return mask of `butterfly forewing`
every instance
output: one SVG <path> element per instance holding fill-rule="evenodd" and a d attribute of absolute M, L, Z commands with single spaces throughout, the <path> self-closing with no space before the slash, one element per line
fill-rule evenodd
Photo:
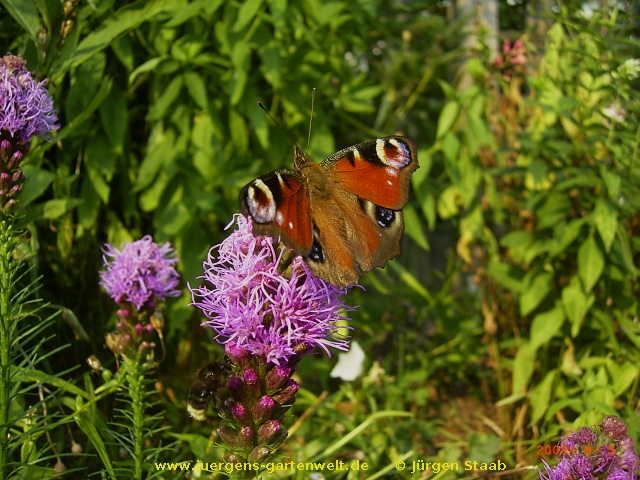
<path fill-rule="evenodd" d="M 289 247 L 293 248 L 296 254 L 306 256 L 311 249 L 312 241 L 311 221 L 309 203 L 309 197 L 305 181 L 298 171 L 292 170 L 279 170 L 259 177 L 244 187 L 240 195 L 240 208 L 243 215 L 252 218 L 254 234 L 271 236 L 277 239 L 281 238 Z"/>
<path fill-rule="evenodd" d="M 415 145 L 410 141 L 402 137 L 393 136 L 367 141 L 340 151 L 324 160 L 321 165 L 325 169 L 331 172 L 333 178 L 342 189 L 352 193 L 379 206 L 394 210 L 400 210 L 407 202 L 411 175 L 418 167 Z"/>

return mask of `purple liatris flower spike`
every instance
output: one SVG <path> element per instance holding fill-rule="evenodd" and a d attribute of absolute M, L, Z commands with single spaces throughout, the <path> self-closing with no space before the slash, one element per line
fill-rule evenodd
<path fill-rule="evenodd" d="M 59 128 L 52 100 L 43 86 L 44 82 L 36 82 L 26 67 L 26 62 L 19 57 L 9 54 L 0 59 L 0 128 L 3 138 L 12 137 L 26 144 L 35 135 L 48 139 L 48 135 Z"/>
<path fill-rule="evenodd" d="M 289 274 L 282 274 L 283 253 L 275 250 L 272 237 L 253 237 L 251 223 L 238 214 L 237 223 L 239 228 L 220 244 L 212 249 L 205 264 L 205 279 L 208 285 L 192 289 L 193 304 L 203 311 L 208 320 L 205 324 L 215 331 L 217 340 L 222 343 L 231 343 L 253 355 L 264 356 L 267 362 L 277 365 L 285 364 L 302 349 L 318 346 L 329 354 L 329 347 L 348 351 L 348 341 L 343 338 L 337 338 L 335 332 L 339 321 L 347 319 L 341 313 L 353 309 L 338 298 L 346 291 L 313 276 L 301 257 L 294 257 Z"/>
<path fill-rule="evenodd" d="M 110 244 L 106 244 L 103 248 L 105 268 L 100 274 L 100 283 L 117 304 L 125 308 L 131 305 L 138 311 L 147 306 L 153 308 L 157 300 L 163 300 L 167 297 L 178 297 L 181 292 L 175 288 L 179 285 L 179 276 L 173 265 L 177 262 L 174 251 L 169 243 L 159 246 L 153 242 L 152 237 L 147 235 L 141 239 L 117 248 Z"/>
<path fill-rule="evenodd" d="M 204 265 L 204 286 L 191 289 L 193 304 L 203 311 L 208 320 L 203 324 L 213 329 L 219 342 L 225 344 L 226 356 L 231 372 L 225 384 L 226 393 L 218 392 L 215 404 L 223 421 L 218 431 L 221 440 L 230 448 L 225 461 L 235 464 L 252 464 L 266 461 L 284 441 L 288 434 L 282 423 L 285 413 L 295 401 L 299 385 L 291 378 L 299 361 L 317 346 L 329 354 L 329 348 L 348 350 L 348 340 L 337 335 L 338 322 L 346 319 L 342 312 L 354 310 L 339 299 L 346 291 L 314 277 L 300 256 L 290 260 L 290 252 L 275 249 L 272 237 L 255 237 L 252 233 L 252 223 L 239 214 L 236 218 L 238 228 L 218 246 L 212 248 Z M 234 471 L 234 477 L 253 478 L 259 471 Z"/>
<path fill-rule="evenodd" d="M 29 142 L 34 135 L 50 140 L 50 133 L 58 129 L 57 118 L 52 101 L 44 87 L 44 82 L 36 82 L 26 67 L 26 62 L 19 57 L 8 54 L 0 59 L 0 211 L 7 212 L 16 205 L 16 198 L 22 188 L 25 178 L 19 165 L 29 148 Z"/>
<path fill-rule="evenodd" d="M 540 478 L 544 480 L 637 480 L 640 461 L 633 440 L 627 435 L 627 427 L 618 417 L 611 415 L 604 418 L 599 427 L 584 427 L 572 434 L 562 437 L 559 443 L 562 454 L 559 462 L 555 467 L 551 467 L 543 460 L 545 472 L 540 471 Z"/>

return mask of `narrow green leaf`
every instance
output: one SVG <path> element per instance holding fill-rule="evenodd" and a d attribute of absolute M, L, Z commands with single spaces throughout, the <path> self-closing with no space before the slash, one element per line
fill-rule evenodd
<path fill-rule="evenodd" d="M 610 372 L 610 376 L 613 380 L 613 385 L 614 395 L 617 397 L 624 393 L 630 387 L 637 376 L 640 375 L 640 370 L 638 366 L 628 361 L 624 362 L 623 364 L 619 364 L 612 360 L 606 363 Z"/>
<path fill-rule="evenodd" d="M 548 408 L 551 400 L 552 389 L 557 372 L 556 370 L 549 371 L 545 377 L 533 390 L 530 397 L 531 408 L 532 408 L 530 425 L 536 424 L 544 415 Z"/>
<path fill-rule="evenodd" d="M 148 113 L 148 120 L 157 120 L 163 117 L 169 108 L 179 96 L 184 81 L 183 76 L 175 76 L 166 88 L 158 100 L 157 99 Z"/>
<path fill-rule="evenodd" d="M 103 103 L 99 106 L 99 111 L 102 124 L 111 145 L 117 153 L 122 154 L 124 147 L 124 137 L 128 122 L 128 112 L 126 103 L 124 97 L 124 93 L 117 86 L 112 88 L 109 94 Z"/>
<path fill-rule="evenodd" d="M 532 321 L 530 332 L 530 348 L 535 351 L 540 347 L 544 345 L 553 337 L 559 333 L 564 322 L 565 316 L 562 307 L 558 301 L 553 309 L 537 314 Z"/>
<path fill-rule="evenodd" d="M 595 301 L 595 295 L 591 294 L 589 295 L 585 292 L 579 276 L 573 276 L 568 285 L 563 288 L 561 296 L 564 310 L 572 326 L 572 337 L 576 337 L 579 331 L 586 314 Z"/>
<path fill-rule="evenodd" d="M 109 476 L 113 480 L 117 480 L 117 477 L 113 468 L 110 457 L 103 440 L 94 424 L 86 412 L 82 412 L 75 414 L 74 418 L 79 427 L 87 436 L 98 453 Z M 77 410 L 81 410 L 83 404 L 79 396 L 77 402 Z"/>
<path fill-rule="evenodd" d="M 536 272 L 532 270 L 525 280 L 523 290 L 520 297 L 520 312 L 522 316 L 525 316 L 532 312 L 538 306 L 551 290 L 553 286 L 553 276 L 551 272 L 541 271 Z"/>
<path fill-rule="evenodd" d="M 56 175 L 49 171 L 42 169 L 30 164 L 23 165 L 23 173 L 27 179 L 20 197 L 20 206 L 26 206 L 41 195 L 49 186 L 56 177 Z"/>
<path fill-rule="evenodd" d="M 578 271 L 584 285 L 586 292 L 590 292 L 597 282 L 601 275 L 604 268 L 604 260 L 603 255 L 596 241 L 593 232 L 582 244 L 579 248 L 577 257 Z"/>
<path fill-rule="evenodd" d="M 68 70 L 80 64 L 97 52 L 107 47 L 111 41 L 124 32 L 132 30 L 147 20 L 153 17 L 165 9 L 165 1 L 155 1 L 149 2 L 145 0 L 140 0 L 137 2 L 126 6 L 122 8 L 113 15 L 109 17 L 94 31 L 88 34 L 78 46 L 73 56 L 61 65 L 54 62 L 51 71 L 56 73 L 52 76 L 52 82 L 57 83 Z"/>
<path fill-rule="evenodd" d="M 245 0 L 242 4 L 238 13 L 238 17 L 233 29 L 234 32 L 239 32 L 243 30 L 253 19 L 256 15 L 259 9 L 263 2 L 263 0 Z"/>
<path fill-rule="evenodd" d="M 113 83 L 112 79 L 105 77 L 100 87 L 83 112 L 77 116 L 63 128 L 59 131 L 57 138 L 61 141 L 74 131 L 85 122 L 102 103 L 109 93 L 112 87 Z"/>
<path fill-rule="evenodd" d="M 443 137 L 445 133 L 449 132 L 451 128 L 457 119 L 460 112 L 460 106 L 457 102 L 453 101 L 449 101 L 444 107 L 441 112 L 438 120 L 436 138 L 439 139 Z"/>
<path fill-rule="evenodd" d="M 185 85 L 191 97 L 198 106 L 203 110 L 208 110 L 208 104 L 207 89 L 201 76 L 192 71 L 190 71 L 183 74 Z"/>
<path fill-rule="evenodd" d="M 67 198 L 63 199 L 55 199 L 47 201 L 44 205 L 44 210 L 43 215 L 45 219 L 54 219 L 59 217 L 82 203 L 82 199 L 76 198 Z"/>
<path fill-rule="evenodd" d="M 610 201 L 604 198 L 598 197 L 594 210 L 591 215 L 607 253 L 609 252 L 616 233 L 617 225 L 617 218 L 618 212 Z"/>
<path fill-rule="evenodd" d="M 427 238 L 422 227 L 422 223 L 419 218 L 415 209 L 412 205 L 406 205 L 403 210 L 403 214 L 405 222 L 405 233 L 419 246 L 425 251 L 429 251 L 430 250 Z"/>
<path fill-rule="evenodd" d="M 138 76 L 143 73 L 156 70 L 160 64 L 162 62 L 170 58 L 170 54 L 157 57 L 153 58 L 145 62 L 137 68 L 129 75 L 128 82 L 129 85 L 132 85 L 137 77 Z"/>
<path fill-rule="evenodd" d="M 230 101 L 231 105 L 236 105 L 242 98 L 248 77 L 248 72 L 250 65 L 250 57 L 251 49 L 248 43 L 241 40 L 234 45 L 231 58 L 234 69 L 230 79 L 230 92 L 231 96 Z"/>
<path fill-rule="evenodd" d="M 534 370 L 535 366 L 535 350 L 531 348 L 530 344 L 524 343 L 518 350 L 515 357 L 513 365 L 513 386 L 512 393 L 515 395 L 520 394 L 525 392 Z"/>
<path fill-rule="evenodd" d="M 2 0 L 1 2 L 7 10 L 7 11 L 14 19 L 28 34 L 33 41 L 37 43 L 37 37 L 40 30 L 40 18 L 36 4 L 36 3 L 31 0 Z"/>

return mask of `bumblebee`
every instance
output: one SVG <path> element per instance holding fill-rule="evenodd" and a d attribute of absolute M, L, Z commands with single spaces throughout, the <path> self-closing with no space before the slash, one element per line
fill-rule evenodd
<path fill-rule="evenodd" d="M 215 405 L 218 410 L 221 408 L 222 399 L 231 371 L 230 364 L 226 361 L 219 361 L 207 364 L 197 373 L 197 379 L 193 384 L 189 392 L 187 406 L 187 410 L 191 417 L 199 421 L 205 421 L 207 412 L 211 400 L 215 400 Z"/>

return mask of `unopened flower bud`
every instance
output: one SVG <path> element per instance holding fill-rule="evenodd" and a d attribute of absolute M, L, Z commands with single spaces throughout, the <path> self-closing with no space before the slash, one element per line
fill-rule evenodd
<path fill-rule="evenodd" d="M 7 197 L 12 198 L 16 198 L 16 197 L 20 192 L 22 188 L 21 185 L 17 184 L 18 185 L 13 185 L 13 186 L 10 190 L 7 195 Z"/>
<path fill-rule="evenodd" d="M 275 420 L 268 420 L 258 428 L 258 442 L 261 444 L 265 444 L 270 442 L 274 437 L 281 429 L 281 423 Z"/>
<path fill-rule="evenodd" d="M 257 373 L 254 369 L 249 369 L 244 372 L 243 377 L 245 385 L 247 391 L 251 396 L 256 397 L 261 394 L 261 389 L 260 380 Z"/>
<path fill-rule="evenodd" d="M 254 435 L 252 429 L 248 426 L 243 426 L 240 430 L 237 435 L 238 446 L 243 449 L 249 449 L 253 444 Z"/>
<path fill-rule="evenodd" d="M 232 396 L 236 401 L 241 402 L 245 400 L 246 398 L 243 381 L 237 376 L 231 376 L 228 381 L 228 387 L 230 392 Z"/>
<path fill-rule="evenodd" d="M 627 434 L 627 426 L 617 417 L 613 415 L 607 415 L 603 420 L 601 424 L 601 430 L 607 435 L 611 437 L 615 440 L 619 440 L 624 438 Z"/>
<path fill-rule="evenodd" d="M 239 403 L 235 403 L 231 409 L 231 414 L 233 418 L 237 424 L 246 426 L 251 424 L 251 416 L 249 411 L 243 404 Z"/>
<path fill-rule="evenodd" d="M 267 373 L 265 381 L 266 390 L 268 394 L 272 394 L 282 386 L 290 377 L 292 373 L 292 369 L 288 367 L 275 367 Z"/>
<path fill-rule="evenodd" d="M 7 164 L 7 169 L 10 171 L 17 169 L 24 156 L 24 154 L 20 151 L 15 151 L 9 160 Z"/>
<path fill-rule="evenodd" d="M 6 163 L 10 156 L 12 152 L 11 143 L 9 140 L 5 139 L 0 142 L 0 160 L 2 160 L 2 162 Z"/>
<path fill-rule="evenodd" d="M 269 447 L 263 445 L 257 447 L 252 450 L 248 457 L 248 462 L 255 463 L 253 462 L 261 463 L 265 460 L 271 455 L 272 451 Z"/>
<path fill-rule="evenodd" d="M 285 387 L 279 392 L 273 395 L 273 399 L 280 405 L 285 405 L 293 402 L 296 394 L 299 388 L 298 383 L 291 379 L 289 379 Z"/>
<path fill-rule="evenodd" d="M 256 404 L 253 410 L 253 419 L 255 424 L 258 425 L 262 424 L 266 420 L 270 418 L 276 405 L 273 399 L 267 395 L 263 395 L 260 399 Z"/>
<path fill-rule="evenodd" d="M 237 447 L 238 445 L 237 440 L 238 432 L 231 427 L 227 425 L 223 425 L 218 429 L 218 433 L 221 439 L 228 445 L 232 447 Z"/>
<path fill-rule="evenodd" d="M 11 212 L 15 207 L 17 204 L 18 203 L 14 200 L 16 199 L 10 199 L 4 204 L 3 209 L 4 212 L 7 213 Z"/>

